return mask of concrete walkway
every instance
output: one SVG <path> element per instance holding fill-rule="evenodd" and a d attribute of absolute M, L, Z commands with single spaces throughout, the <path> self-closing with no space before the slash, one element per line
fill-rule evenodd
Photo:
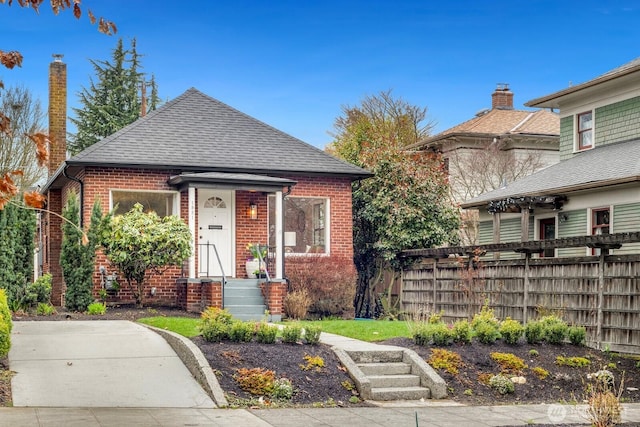
<path fill-rule="evenodd" d="M 37 321 L 27 322 L 14 322 L 9 360 L 10 368 L 17 373 L 12 380 L 13 406 L 60 407 L 129 407 L 214 408 L 215 404 L 195 380 L 182 361 L 161 336 L 143 326 L 127 321 Z"/>

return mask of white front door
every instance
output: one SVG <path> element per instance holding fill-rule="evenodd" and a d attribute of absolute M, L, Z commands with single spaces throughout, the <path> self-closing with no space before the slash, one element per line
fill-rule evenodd
<path fill-rule="evenodd" d="M 234 194 L 233 190 L 198 189 L 198 233 L 199 255 L 199 276 L 222 276 L 221 266 L 227 277 L 235 275 L 234 250 Z"/>

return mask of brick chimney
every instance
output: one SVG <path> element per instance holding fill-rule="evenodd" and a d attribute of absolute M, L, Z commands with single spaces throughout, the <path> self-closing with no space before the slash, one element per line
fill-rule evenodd
<path fill-rule="evenodd" d="M 496 88 L 492 95 L 492 109 L 496 109 L 513 110 L 513 92 L 509 91 L 508 83 L 498 83 Z"/>
<path fill-rule="evenodd" d="M 49 70 L 49 107 L 48 111 L 49 121 L 49 133 L 50 143 L 49 148 L 50 152 L 48 168 L 49 178 L 53 175 L 57 169 L 66 159 L 66 123 L 67 101 L 67 73 L 66 64 L 62 62 L 62 54 L 53 54 L 54 60 L 50 65 Z"/>

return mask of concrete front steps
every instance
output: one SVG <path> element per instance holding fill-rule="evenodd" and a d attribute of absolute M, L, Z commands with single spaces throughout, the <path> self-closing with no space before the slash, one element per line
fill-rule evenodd
<path fill-rule="evenodd" d="M 258 321 L 264 318 L 266 307 L 258 279 L 232 279 L 227 280 L 224 290 L 224 307 L 231 313 L 234 318 L 245 321 Z"/>
<path fill-rule="evenodd" d="M 350 349 L 344 350 L 333 347 L 336 353 L 354 381 L 361 397 L 366 400 L 383 401 L 438 399 L 446 397 L 446 383 L 418 354 L 411 350 L 397 347 L 380 346 L 380 349 Z"/>

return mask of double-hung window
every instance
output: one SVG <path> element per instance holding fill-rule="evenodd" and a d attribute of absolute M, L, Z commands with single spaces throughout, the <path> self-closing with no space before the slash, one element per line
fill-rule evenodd
<path fill-rule="evenodd" d="M 588 149 L 593 147 L 593 115 L 592 110 L 588 112 L 582 113 L 577 115 L 577 151 Z"/>

